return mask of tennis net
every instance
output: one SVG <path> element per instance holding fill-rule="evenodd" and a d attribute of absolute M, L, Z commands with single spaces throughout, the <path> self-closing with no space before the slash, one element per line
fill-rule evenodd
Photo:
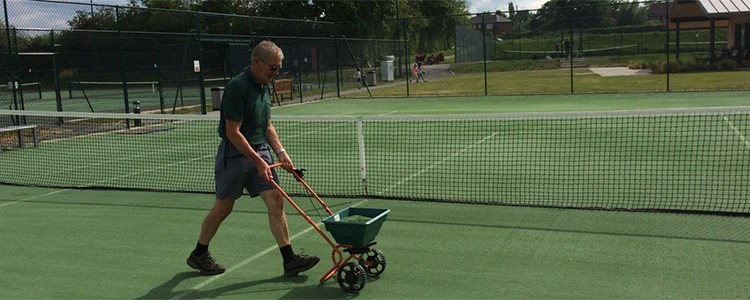
<path fill-rule="evenodd" d="M 559 113 L 524 113 L 491 115 L 319 117 L 274 116 L 274 124 L 297 167 L 308 169 L 306 179 L 321 196 L 364 197 L 529 206 L 623 210 L 652 210 L 742 214 L 750 214 L 750 107 L 728 108 Z M 10 111 L 0 111 L 0 125 L 23 121 L 37 125 L 39 147 L 18 146 L 15 133 L 3 133 L 0 137 L 0 183 L 69 188 L 107 188 L 212 193 L 213 189 L 213 162 L 219 139 L 216 133 L 218 116 L 107 114 Z M 305 194 L 296 184 L 286 184 L 285 188 L 292 195 Z M 287 174 L 281 181 L 292 181 Z"/>

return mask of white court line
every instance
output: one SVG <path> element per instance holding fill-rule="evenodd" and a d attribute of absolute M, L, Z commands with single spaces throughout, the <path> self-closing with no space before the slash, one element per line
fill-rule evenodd
<path fill-rule="evenodd" d="M 0 204 L 0 207 L 8 206 L 14 204 L 30 200 L 32 200 L 52 195 L 70 190 L 71 189 L 60 189 L 62 190 L 58 190 L 50 192 L 40 195 L 30 197 L 19 200 L 6 203 Z"/>
<path fill-rule="evenodd" d="M 305 132 L 296 135 L 288 136 L 283 137 L 285 138 L 295 138 L 307 135 L 313 133 L 318 132 L 325 131 L 338 127 L 344 126 L 350 124 L 347 122 L 336 125 L 333 125 L 326 128 L 322 128 Z M 399 112 L 397 111 L 393 111 L 385 113 L 384 113 L 377 116 L 383 116 Z M 310 121 L 305 121 L 301 123 L 308 123 L 312 121 Z M 343 113 L 341 114 L 336 114 L 339 115 L 345 115 L 348 113 Z M 284 139 L 280 138 L 280 140 L 284 141 Z"/>
<path fill-rule="evenodd" d="M 226 275 L 239 269 L 250 263 L 264 255 L 276 249 L 278 249 L 278 245 L 274 245 L 256 254 L 241 262 L 240 263 L 229 268 L 222 274 L 213 276 L 210 278 L 194 286 L 170 299 L 180 299 L 205 286 L 221 278 Z M 290 242 L 301 236 L 314 229 L 311 225 L 310 227 L 290 237 Z M 358 206 L 363 203 L 369 201 L 367 199 L 360 201 L 349 207 L 354 207 Z M 321 226 L 323 222 L 319 222 L 315 225 Z"/>
<path fill-rule="evenodd" d="M 400 111 L 393 111 L 385 113 L 384 113 L 377 115 L 379 116 L 383 116 L 393 114 L 398 112 Z"/>
<path fill-rule="evenodd" d="M 384 190 L 381 194 L 383 194 L 400 185 L 407 181 L 408 181 L 423 173 L 448 160 L 467 151 L 468 150 L 473 148 L 498 134 L 498 132 L 494 132 L 494 133 L 464 148 L 460 151 L 448 156 L 441 160 L 403 179 L 397 183 L 391 186 Z"/>
<path fill-rule="evenodd" d="M 83 185 L 77 186 L 80 188 L 89 186 L 98 183 L 106 182 L 114 180 L 128 177 L 144 173 L 155 171 L 161 169 L 178 165 L 191 162 L 208 158 L 215 155 L 211 154 L 186 160 L 180 161 L 150 169 L 146 169 L 114 177 L 104 179 Z"/>
<path fill-rule="evenodd" d="M 727 116 L 722 114 L 723 119 L 724 117 L 725 122 L 729 124 L 729 126 L 733 129 L 735 133 L 744 143 L 746 147 L 746 148 L 750 149 L 750 140 L 749 142 L 746 138 L 739 130 L 727 117 Z"/>
<path fill-rule="evenodd" d="M 213 140 L 209 141 L 207 140 L 196 143 L 183 144 L 183 145 L 165 148 L 161 148 L 156 151 L 153 151 L 145 153 L 131 151 L 130 154 L 122 156 L 118 156 L 112 159 L 107 160 L 97 161 L 92 164 L 80 164 L 73 168 L 61 169 L 51 173 L 51 175 L 60 174 L 65 174 L 71 172 L 76 172 L 85 169 L 99 168 L 114 163 L 118 163 L 140 159 L 146 154 L 150 155 L 159 154 L 163 154 L 173 152 L 178 152 L 185 149 L 193 149 L 195 145 L 200 145 L 208 143 L 218 143 L 218 141 Z M 178 162 L 176 164 L 196 160 L 194 159 Z M 204 159 L 207 156 L 203 156 L 198 159 Z M 101 180 L 96 182 L 103 182 L 107 180 Z"/>

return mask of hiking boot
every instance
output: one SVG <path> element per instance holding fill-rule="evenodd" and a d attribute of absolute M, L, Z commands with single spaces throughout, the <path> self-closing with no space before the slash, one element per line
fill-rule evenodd
<path fill-rule="evenodd" d="M 317 256 L 309 256 L 301 254 L 296 254 L 293 259 L 289 261 L 284 263 L 284 276 L 289 277 L 297 276 L 301 272 L 308 270 L 315 266 L 321 259 Z"/>
<path fill-rule="evenodd" d="M 187 264 L 192 268 L 198 270 L 205 275 L 215 275 L 220 274 L 225 272 L 225 268 L 222 264 L 217 264 L 213 258 L 211 257 L 210 253 L 207 252 L 202 255 L 196 256 L 191 254 L 187 259 Z"/>

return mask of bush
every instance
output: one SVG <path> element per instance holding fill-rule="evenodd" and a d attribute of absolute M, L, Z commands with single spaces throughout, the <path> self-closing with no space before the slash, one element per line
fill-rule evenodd
<path fill-rule="evenodd" d="M 62 69 L 59 73 L 58 75 L 60 80 L 67 81 L 71 81 L 75 79 L 77 71 L 76 70 L 68 69 Z"/>
<path fill-rule="evenodd" d="M 736 61 L 732 59 L 723 59 L 716 63 L 717 69 L 723 71 L 731 71 L 737 69 L 738 65 Z"/>
<path fill-rule="evenodd" d="M 737 68 L 737 63 L 732 60 L 728 60 L 727 62 L 721 61 L 712 66 L 707 64 L 705 61 L 698 59 L 694 59 L 690 60 L 670 60 L 669 65 L 669 73 L 682 73 L 711 70 L 733 70 Z M 628 67 L 632 69 L 651 69 L 652 73 L 659 74 L 667 72 L 667 65 L 666 61 L 658 60 L 647 61 L 639 60 L 634 61 L 630 61 Z"/>
<path fill-rule="evenodd" d="M 645 61 L 645 60 L 640 59 L 638 60 L 632 60 L 628 62 L 628 68 L 633 69 L 645 69 L 650 68 L 649 62 Z"/>

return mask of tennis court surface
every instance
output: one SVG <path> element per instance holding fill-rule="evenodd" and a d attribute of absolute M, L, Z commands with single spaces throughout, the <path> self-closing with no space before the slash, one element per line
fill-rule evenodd
<path fill-rule="evenodd" d="M 376 241 L 387 259 L 387 267 L 379 279 L 368 282 L 356 299 L 580 298 L 745 298 L 750 292 L 745 280 L 749 277 L 750 223 L 749 218 L 702 215 L 576 210 L 382 200 L 344 199 L 325 199 L 334 211 L 349 206 L 390 208 L 391 212 Z M 203 277 L 186 266 L 184 260 L 195 242 L 199 224 L 212 201 L 209 194 L 31 188 L 4 185 L 0 191 L 0 214 L 3 242 L 0 249 L 3 253 L 0 298 L 181 299 L 205 298 L 280 299 L 349 298 L 332 279 L 319 286 L 318 280 L 331 265 L 329 255 L 331 248 L 293 211 L 288 211 L 294 246 L 324 258 L 319 265 L 298 278 L 288 279 L 281 276 L 280 255 L 268 230 L 265 209 L 258 200 L 242 199 L 212 244 L 212 253 L 229 268 L 225 275 L 214 277 Z M 307 199 L 298 197 L 298 204 L 310 208 Z M 314 211 L 307 210 L 314 219 L 320 220 Z"/>
<path fill-rule="evenodd" d="M 668 107 L 626 110 L 498 113 L 489 115 L 399 115 L 421 107 L 403 101 L 323 102 L 320 107 L 344 102 L 335 116 L 300 116 L 292 110 L 314 111 L 318 105 L 283 108 L 273 122 L 296 165 L 307 169 L 305 178 L 335 212 L 351 206 L 391 209 L 376 240 L 387 261 L 383 275 L 368 282 L 357 298 L 458 299 L 481 298 L 745 298 L 748 294 L 750 235 L 750 141 L 750 107 L 681 107 L 656 95 L 647 105 L 662 104 Z M 230 269 L 223 276 L 203 277 L 185 265 L 185 258 L 195 244 L 201 220 L 213 202 L 212 160 L 218 143 L 215 116 L 0 111 L 0 126 L 35 125 L 37 130 L 7 131 L 0 134 L 0 216 L 2 224 L 0 298 L 159 298 L 349 298 L 333 279 L 318 285 L 318 280 L 331 266 L 330 247 L 304 220 L 288 207 L 295 248 L 324 258 L 320 264 L 300 278 L 281 278 L 281 259 L 268 228 L 265 208 L 258 200 L 242 199 L 211 245 L 212 254 Z M 287 173 L 281 178 L 282 185 L 316 222 L 323 220 L 322 210 L 314 210 L 301 187 Z M 539 98 L 536 103 L 547 101 L 556 108 L 573 97 Z M 429 99 L 432 108 L 450 109 L 443 100 Z M 367 114 L 350 109 L 356 105 L 360 110 L 378 105 Z M 614 106 L 631 101 L 612 96 Z M 595 99 L 599 106 L 607 99 Z"/>

